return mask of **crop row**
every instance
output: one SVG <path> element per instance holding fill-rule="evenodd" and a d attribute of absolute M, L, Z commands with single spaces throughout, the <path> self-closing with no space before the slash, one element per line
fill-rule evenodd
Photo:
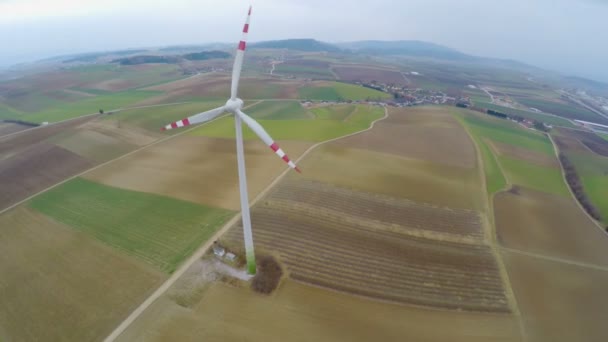
<path fill-rule="evenodd" d="M 479 237 L 483 236 L 479 216 L 476 212 L 468 210 L 443 208 L 402 199 L 379 195 L 360 192 L 312 181 L 300 180 L 282 183 L 267 199 L 272 200 L 282 200 L 300 203 L 341 212 L 348 215 L 414 228 Z"/>
<path fill-rule="evenodd" d="M 360 234 L 356 231 L 348 235 L 349 227 L 333 228 L 341 224 L 334 222 L 330 228 L 323 224 L 322 219 L 317 222 L 302 220 L 296 215 L 266 208 L 257 208 L 253 211 L 254 241 L 259 248 L 278 253 L 288 268 L 293 279 L 342 291 L 383 300 L 453 309 L 501 312 L 508 310 L 501 279 L 492 255 L 487 247 L 464 245 L 443 246 L 431 240 L 401 236 L 397 239 L 381 239 L 374 236 Z M 242 245 L 242 228 L 238 225 L 230 230 L 226 237 L 229 242 Z"/>

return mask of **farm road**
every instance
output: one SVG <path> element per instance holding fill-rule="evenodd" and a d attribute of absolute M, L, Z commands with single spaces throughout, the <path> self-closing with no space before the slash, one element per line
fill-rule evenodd
<path fill-rule="evenodd" d="M 113 341 L 125 331 L 127 327 L 137 319 L 150 305 L 167 291 L 187 270 L 193 264 L 205 254 L 212 244 L 241 218 L 241 213 L 236 215 L 219 230 L 184 263 L 149 297 L 116 328 L 103 342 L 109 342 Z M 318 143 L 312 146 L 301 155 L 295 162 L 298 163 L 307 155 L 316 148 L 324 144 L 359 134 L 371 130 L 376 123 L 388 117 L 388 110 L 384 108 L 385 114 L 383 117 L 371 123 L 370 127 L 364 130 L 329 140 Z M 250 204 L 251 208 L 260 200 L 292 170 L 286 167 L 286 170 L 277 177 L 267 188 L 260 192 Z"/>

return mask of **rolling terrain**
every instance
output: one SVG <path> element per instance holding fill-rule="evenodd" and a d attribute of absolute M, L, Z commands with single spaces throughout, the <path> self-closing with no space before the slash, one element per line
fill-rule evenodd
<path fill-rule="evenodd" d="M 216 239 L 240 256 L 242 244 L 234 142 L 234 119 L 226 117 L 183 131 L 158 131 L 164 124 L 222 104 L 228 93 L 229 64 L 223 58 L 176 64 L 109 65 L 93 55 L 96 64 L 73 65 L 0 82 L 0 118 L 52 124 L 26 130 L 11 123 L 0 123 L 0 273 L 5 274 L 0 281 L 0 341 L 60 340 L 101 341 L 135 311 L 134 320 L 117 339 L 122 341 L 211 340 L 304 340 L 553 341 L 606 340 L 601 318 L 608 313 L 601 292 L 608 271 L 607 236 L 580 208 L 567 185 L 556 152 L 564 153 L 573 164 L 589 199 L 606 218 L 606 140 L 577 126 L 570 118 L 596 120 L 599 116 L 557 92 L 566 85 L 534 69 L 506 61 L 482 60 L 435 46 L 400 43 L 396 45 L 368 42 L 335 48 L 307 40 L 255 47 L 245 66 L 241 89 L 247 108 L 303 170 L 303 174 L 284 174 L 285 166 L 248 129 L 244 130 L 247 169 L 257 253 L 274 255 L 286 272 L 277 291 L 266 297 L 253 292 L 245 282 L 208 268 L 208 258 L 198 259 Z M 513 121 L 482 114 L 485 108 L 553 125 L 548 135 Z M 440 105 L 401 108 L 397 105 L 418 101 Z M 453 107 L 456 100 L 469 101 L 475 111 Z M 198 52 L 192 48 L 177 53 Z M 391 103 L 384 108 L 375 102 Z"/>

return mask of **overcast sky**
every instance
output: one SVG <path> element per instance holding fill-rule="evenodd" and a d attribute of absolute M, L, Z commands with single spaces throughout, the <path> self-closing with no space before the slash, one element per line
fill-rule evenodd
<path fill-rule="evenodd" d="M 445 45 L 473 55 L 514 59 L 567 74 L 575 74 L 608 82 L 608 0 L 356 0 L 352 1 L 338 0 L 169 0 L 165 1 L 143 0 L 0 0 L 0 66 L 59 54 L 136 47 L 214 42 L 236 42 L 239 38 L 244 16 L 250 3 L 254 5 L 250 35 L 250 41 L 292 38 L 314 38 L 326 41 L 346 41 L 370 39 L 389 40 L 423 40 Z"/>

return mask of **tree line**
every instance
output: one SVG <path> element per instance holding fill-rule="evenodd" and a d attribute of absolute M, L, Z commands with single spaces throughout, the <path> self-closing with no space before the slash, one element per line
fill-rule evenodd
<path fill-rule="evenodd" d="M 601 220 L 601 216 L 599 211 L 591 202 L 584 191 L 582 183 L 578 174 L 575 169 L 573 163 L 569 160 L 565 154 L 561 153 L 559 155 L 559 159 L 565 172 L 566 180 L 572 191 L 577 199 L 581 205 L 590 216 L 597 220 Z"/>

